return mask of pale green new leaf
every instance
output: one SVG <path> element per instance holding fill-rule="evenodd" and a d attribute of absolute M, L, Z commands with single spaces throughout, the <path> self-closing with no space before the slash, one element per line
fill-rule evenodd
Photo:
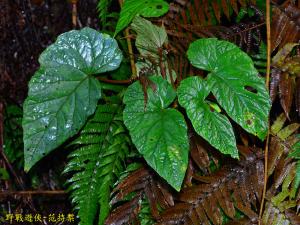
<path fill-rule="evenodd" d="M 144 95 L 141 84 L 137 82 L 128 87 L 124 97 L 124 102 L 126 105 L 123 115 L 125 124 L 129 130 L 133 142 L 139 151 L 143 156 L 151 167 L 172 186 L 179 192 L 184 178 L 188 162 L 188 154 L 189 146 L 187 134 L 187 127 L 183 115 L 176 110 L 167 108 L 174 100 L 177 95 L 169 83 L 161 77 L 149 77 L 152 83 L 147 89 L 148 100 L 145 106 Z"/>
<path fill-rule="evenodd" d="M 163 15 L 168 12 L 169 8 L 169 7 L 168 3 L 162 0 L 125 0 L 121 10 L 120 17 L 117 24 L 115 32 L 115 36 L 116 35 L 122 30 L 127 27 L 134 18 L 136 15 L 140 15 L 144 17 L 159 17 Z"/>
<path fill-rule="evenodd" d="M 225 110 L 229 116 L 247 131 L 257 136 L 261 139 L 264 139 L 267 133 L 268 125 L 268 116 L 271 105 L 269 95 L 266 89 L 263 78 L 259 77 L 257 72 L 250 57 L 235 45 L 226 41 L 220 41 L 214 38 L 209 38 L 207 39 L 200 39 L 192 43 L 190 46 L 187 54 L 190 61 L 195 67 L 209 71 L 207 82 L 211 90 L 218 102 Z"/>
<path fill-rule="evenodd" d="M 159 57 L 158 53 L 158 49 L 162 47 L 165 44 L 167 44 L 168 40 L 167 34 L 164 28 L 154 25 L 149 21 L 138 16 L 134 18 L 134 19 L 131 26 L 133 30 L 137 33 L 136 41 L 135 43 L 137 48 L 142 56 L 154 56 L 152 57 L 157 58 Z"/>
<path fill-rule="evenodd" d="M 210 92 L 207 87 L 207 83 L 199 77 L 191 77 L 182 81 L 177 91 L 178 95 L 178 99 L 181 106 L 185 108 L 188 116 L 191 121 L 195 131 L 217 149 L 224 154 L 230 154 L 234 158 L 238 158 L 238 151 L 236 146 L 236 142 L 234 134 L 233 129 L 227 117 L 220 113 L 215 110 L 212 110 L 210 104 L 206 99 Z"/>
<path fill-rule="evenodd" d="M 71 31 L 59 36 L 56 42 L 47 48 L 42 54 L 39 59 L 41 67 L 32 78 L 29 84 L 29 91 L 28 96 L 24 104 L 24 113 L 23 117 L 25 170 L 27 171 L 37 162 L 51 151 L 59 146 L 69 138 L 77 133 L 84 124 L 89 116 L 94 113 L 101 91 L 99 82 L 90 75 L 113 70 L 118 67 L 122 59 L 122 55 L 116 41 L 109 37 L 89 28 L 85 28 L 80 31 Z"/>
<path fill-rule="evenodd" d="M 164 28 L 154 25 L 149 21 L 139 16 L 135 17 L 131 26 L 133 30 L 137 33 L 135 45 L 142 56 L 146 58 L 142 63 L 141 61 L 136 63 L 137 73 L 139 75 L 141 70 L 147 68 L 150 72 L 152 69 L 152 75 L 156 75 L 161 76 L 161 72 L 160 65 L 153 69 L 153 60 L 159 65 L 160 61 L 165 69 L 166 78 L 170 84 L 172 79 L 174 83 L 176 79 L 176 72 L 169 68 L 167 60 L 165 60 L 166 54 L 164 51 L 159 53 L 159 48 L 162 48 L 164 44 L 168 44 L 168 39 L 167 34 Z M 146 59 L 150 57 L 152 58 L 152 62 Z"/>

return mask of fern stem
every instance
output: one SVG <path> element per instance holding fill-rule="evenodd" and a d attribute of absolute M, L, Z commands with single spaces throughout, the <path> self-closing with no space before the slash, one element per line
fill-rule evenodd
<path fill-rule="evenodd" d="M 127 43 L 129 55 L 131 67 L 132 74 L 132 78 L 136 79 L 135 78 L 137 77 L 137 73 L 135 64 L 133 50 L 131 41 L 130 36 L 129 28 L 126 28 L 125 31 L 124 31 Z M 123 4 L 123 0 L 119 0 L 119 4 L 121 8 Z"/>
<path fill-rule="evenodd" d="M 266 18 L 267 38 L 267 63 L 266 82 L 266 87 L 269 91 L 270 76 L 271 56 L 271 34 L 270 15 L 270 0 L 266 0 Z M 261 225 L 261 221 L 263 212 L 264 205 L 266 193 L 268 176 L 268 159 L 270 132 L 270 120 L 269 123 L 267 137 L 264 153 L 265 157 L 264 166 L 264 184 L 262 198 L 260 207 L 259 218 L 258 224 Z"/>
<path fill-rule="evenodd" d="M 265 199 L 267 186 L 268 174 L 268 159 L 269 143 L 270 129 L 268 129 L 267 139 L 266 142 L 264 152 L 264 160 L 265 158 L 264 165 L 264 184 L 262 197 L 260 207 L 259 216 L 258 225 L 261 225 L 261 221 L 263 213 Z M 269 125 L 270 127 L 270 122 Z"/>

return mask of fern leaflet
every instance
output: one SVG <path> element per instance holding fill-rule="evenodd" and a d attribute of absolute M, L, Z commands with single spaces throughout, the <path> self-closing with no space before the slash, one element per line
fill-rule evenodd
<path fill-rule="evenodd" d="M 109 212 L 110 208 L 109 204 L 111 188 L 118 177 L 123 170 L 124 166 L 124 161 L 129 152 L 130 140 L 126 133 L 122 120 L 122 111 L 121 102 L 111 98 L 109 99 L 114 101 L 106 104 L 98 105 L 96 112 L 93 117 L 88 122 L 83 129 L 80 134 L 69 146 L 75 150 L 69 155 L 69 161 L 64 172 L 74 174 L 68 181 L 70 185 L 71 197 L 79 216 L 81 225 L 89 225 L 93 224 L 100 206 L 99 224 L 103 224 Z"/>
<path fill-rule="evenodd" d="M 110 29 L 116 26 L 116 23 L 119 17 L 119 13 L 117 12 L 110 12 L 110 7 L 113 1 L 114 0 L 98 0 L 97 8 L 98 14 L 99 20 L 100 18 L 101 30 L 104 31 L 108 32 L 112 30 Z"/>

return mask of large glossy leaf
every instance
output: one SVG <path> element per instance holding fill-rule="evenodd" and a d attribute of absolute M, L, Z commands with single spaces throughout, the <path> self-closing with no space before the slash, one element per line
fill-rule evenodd
<path fill-rule="evenodd" d="M 149 78 L 154 85 L 150 85 L 147 90 L 148 100 L 145 106 L 144 95 L 140 82 L 136 82 L 129 87 L 126 92 L 124 98 L 124 102 L 126 105 L 123 115 L 125 124 L 129 130 L 133 141 L 138 150 L 144 157 L 149 165 L 154 169 L 171 185 L 177 190 L 180 190 L 187 166 L 188 160 L 188 151 L 189 147 L 187 133 L 187 126 L 183 116 L 178 110 L 166 108 L 172 103 L 176 96 L 175 92 L 169 83 L 160 77 L 155 77 Z"/>
<path fill-rule="evenodd" d="M 213 38 L 201 39 L 194 42 L 190 45 L 188 52 L 188 58 L 195 67 L 209 71 L 207 82 L 211 90 L 218 102 L 225 110 L 229 116 L 246 130 L 262 139 L 264 139 L 267 133 L 268 125 L 268 114 L 270 110 L 270 99 L 264 83 L 264 79 L 258 76 L 258 72 L 256 70 L 250 57 L 235 45 L 226 41 L 220 41 Z"/>
<path fill-rule="evenodd" d="M 104 72 L 116 69 L 119 65 L 122 59 L 122 55 L 115 40 L 106 35 L 102 35 L 96 31 L 89 28 L 85 28 L 80 31 L 71 31 L 59 36 L 56 42 L 45 50 L 39 59 L 41 67 L 32 78 L 29 84 L 29 90 L 28 97 L 24 104 L 23 129 L 24 129 L 25 169 L 27 171 L 38 161 L 69 138 L 78 132 L 80 128 L 84 125 L 88 116 L 94 113 L 101 91 L 99 82 L 91 74 Z"/>
<path fill-rule="evenodd" d="M 25 170 L 29 170 L 35 163 L 52 150 L 61 144 L 68 138 L 76 134 L 85 122 L 88 116 L 94 113 L 97 102 L 100 97 L 100 85 L 97 80 L 70 66 L 62 66 L 56 68 L 40 69 L 32 78 L 29 85 L 29 95 L 24 104 L 24 111 L 23 124 L 24 134 L 25 156 Z"/>
<path fill-rule="evenodd" d="M 62 65 L 70 65 L 88 74 L 94 74 L 107 72 L 118 68 L 122 59 L 122 54 L 115 40 L 106 34 L 102 34 L 90 28 L 85 28 L 79 31 L 75 30 L 63 34 L 58 37 L 55 43 L 48 47 L 41 55 L 39 59 L 41 66 L 48 67 L 54 67 Z"/>
<path fill-rule="evenodd" d="M 233 130 L 231 125 L 227 117 L 213 109 L 210 102 L 205 99 L 211 93 L 207 87 L 207 83 L 199 77 L 191 77 L 182 81 L 177 91 L 178 95 L 178 99 L 181 106 L 185 108 L 188 116 L 191 121 L 195 131 L 205 139 L 213 146 L 225 154 L 230 154 L 233 158 L 238 158 L 238 151 L 236 146 L 236 142 Z"/>
<path fill-rule="evenodd" d="M 136 15 L 140 15 L 144 17 L 158 17 L 163 15 L 168 12 L 169 8 L 169 4 L 162 0 L 126 0 L 123 5 L 121 10 L 120 17 L 117 24 L 115 32 L 115 36 L 116 35 L 122 30 L 127 27 Z"/>

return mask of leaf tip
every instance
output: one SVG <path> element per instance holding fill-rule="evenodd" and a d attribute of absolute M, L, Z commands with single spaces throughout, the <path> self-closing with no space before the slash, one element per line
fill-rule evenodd
<path fill-rule="evenodd" d="M 231 157 L 235 159 L 239 160 L 240 158 L 238 153 L 234 153 L 236 154 L 231 154 Z"/>
<path fill-rule="evenodd" d="M 180 192 L 181 188 L 181 186 L 177 187 L 174 187 L 177 192 Z"/>
<path fill-rule="evenodd" d="M 27 174 L 31 168 L 32 167 L 25 162 L 24 169 L 24 170 Z"/>

